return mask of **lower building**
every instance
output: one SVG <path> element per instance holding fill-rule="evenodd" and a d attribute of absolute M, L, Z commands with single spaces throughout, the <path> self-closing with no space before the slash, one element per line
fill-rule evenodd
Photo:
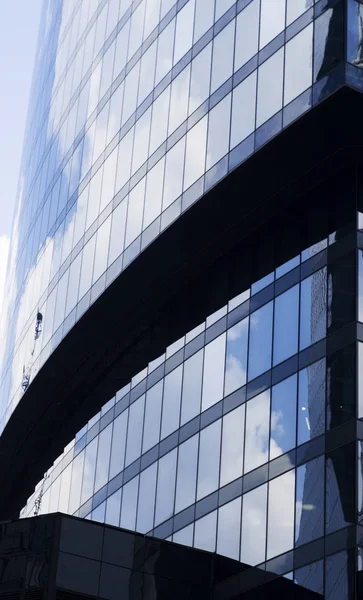
<path fill-rule="evenodd" d="M 318 600 L 322 595 L 310 591 L 289 580 L 263 570 L 253 569 L 251 573 L 257 586 L 252 593 L 244 592 L 243 575 L 249 567 L 238 562 L 210 553 L 163 541 L 125 530 L 59 514 L 50 515 L 0 524 L 0 598 L 6 600 L 117 600 L 121 599 L 140 600 L 230 600 L 266 600 L 278 597 L 293 600 Z"/>

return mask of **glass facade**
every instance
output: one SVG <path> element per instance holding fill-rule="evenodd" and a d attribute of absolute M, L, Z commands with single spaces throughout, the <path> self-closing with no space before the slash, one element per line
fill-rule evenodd
<path fill-rule="evenodd" d="M 362 368 L 363 318 L 362 170 L 349 165 L 344 172 L 295 193 L 296 216 L 284 205 L 246 238 L 252 249 L 232 250 L 223 257 L 231 263 L 211 270 L 215 286 L 234 290 L 214 311 L 208 310 L 157 358 L 149 362 L 86 423 L 45 474 L 21 512 L 22 517 L 59 511 L 220 554 L 254 568 L 246 570 L 245 589 L 254 588 L 254 571 L 281 576 L 329 600 L 353 598 L 352 569 L 361 570 L 358 532 L 362 510 L 361 453 L 363 406 Z M 3 365 L 0 383 L 0 433 L 55 349 L 102 293 L 146 248 L 199 199 L 279 133 L 346 83 L 361 89 L 363 3 L 350 0 L 116 0 L 45 0 L 43 17 L 13 233 L 0 355 Z"/>
<path fill-rule="evenodd" d="M 41 513 L 61 510 L 85 518 L 123 527 L 213 552 L 292 578 L 300 585 L 334 599 L 330 570 L 336 560 L 340 565 L 339 598 L 350 598 L 352 560 L 343 552 L 325 555 L 323 540 L 333 549 L 338 535 L 345 539 L 356 520 L 355 496 L 356 442 L 341 428 L 355 418 L 355 404 L 350 408 L 348 395 L 341 396 L 342 385 L 348 391 L 351 378 L 355 378 L 355 352 L 347 342 L 344 348 L 328 348 L 339 309 L 337 303 L 341 282 L 336 270 L 344 247 L 346 269 L 359 263 L 354 252 L 347 252 L 345 230 L 331 234 L 278 266 L 173 344 L 111 399 L 77 435 L 38 485 L 22 512 L 23 517 L 33 515 L 34 503 L 41 493 Z M 346 309 L 346 324 L 351 317 Z"/>
<path fill-rule="evenodd" d="M 46 0 L 44 7 L 38 54 L 20 181 L 10 260 L 1 353 L 3 365 L 0 386 L 0 432 L 4 428 L 19 400 L 46 360 L 85 311 L 132 260 L 210 188 L 285 127 L 341 85 L 344 77 L 345 1 L 281 0 L 240 0 L 236 1 L 208 0 L 208 9 L 203 0 L 81 0 Z M 350 1 L 349 24 L 352 33 L 348 59 L 358 68 L 360 4 Z M 43 316 L 43 334 L 34 341 L 34 329 L 38 312 Z M 276 339 L 274 360 L 278 360 L 279 343 Z"/>

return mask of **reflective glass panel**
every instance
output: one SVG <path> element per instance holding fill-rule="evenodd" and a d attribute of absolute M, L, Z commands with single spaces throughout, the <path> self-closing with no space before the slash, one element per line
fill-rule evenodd
<path fill-rule="evenodd" d="M 198 465 L 198 475 L 197 500 L 213 492 L 218 486 L 219 476 L 220 452 L 221 420 L 219 420 L 202 430 L 200 434 L 199 460 Z"/>
<path fill-rule="evenodd" d="M 137 476 L 123 486 L 122 493 L 122 501 L 121 510 L 120 527 L 135 530 L 136 520 L 136 515 L 137 501 L 139 482 L 139 476 Z"/>
<path fill-rule="evenodd" d="M 266 526 L 267 504 L 267 483 L 243 495 L 242 502 L 242 518 L 241 541 L 241 552 L 240 561 L 251 566 L 257 565 L 265 560 L 266 544 Z"/>
<path fill-rule="evenodd" d="M 110 424 L 100 433 L 99 438 L 97 459 L 95 479 L 95 492 L 105 485 L 108 481 L 109 468 L 110 456 L 111 440 L 112 432 L 112 424 Z"/>
<path fill-rule="evenodd" d="M 217 553 L 227 556 L 233 559 L 239 560 L 240 544 L 241 514 L 241 498 L 237 498 L 231 502 L 219 508 L 218 515 L 217 549 L 216 549 Z"/>
<path fill-rule="evenodd" d="M 215 164 L 228 152 L 229 146 L 230 122 L 231 100 L 231 94 L 229 94 L 210 111 L 209 116 L 208 138 L 207 147 L 206 168 L 207 170 Z"/>
<path fill-rule="evenodd" d="M 131 405 L 129 411 L 129 415 L 127 439 L 125 468 L 140 456 L 142 436 L 145 396 L 142 396 Z"/>
<path fill-rule="evenodd" d="M 140 473 L 139 494 L 136 529 L 142 533 L 146 533 L 153 528 L 156 483 L 157 469 L 157 463 L 155 463 Z"/>
<path fill-rule="evenodd" d="M 325 414 L 326 392 L 326 369 L 325 360 L 321 360 L 304 369 L 299 372 L 298 407 L 298 444 L 301 444 L 325 432 Z"/>
<path fill-rule="evenodd" d="M 260 4 L 260 0 L 253 0 L 248 6 L 237 15 L 236 24 L 236 37 L 235 46 L 234 69 L 236 71 L 252 58 L 258 52 L 258 37 Z"/>
<path fill-rule="evenodd" d="M 177 480 L 176 493 L 175 512 L 182 510 L 191 504 L 195 501 L 197 465 L 198 441 L 199 436 L 197 434 L 179 446 L 178 453 Z"/>
<path fill-rule="evenodd" d="M 301 288 L 300 326 L 300 349 L 305 348 L 326 336 L 327 300 L 327 270 L 324 268 L 301 282 Z"/>
<path fill-rule="evenodd" d="M 292 470 L 269 482 L 268 522 L 267 559 L 274 557 L 292 548 L 294 543 L 294 520 L 295 498 L 295 471 Z"/>
<path fill-rule="evenodd" d="M 249 471 L 267 462 L 268 458 L 269 432 L 270 408 L 270 390 L 267 390 L 251 400 L 246 405 L 246 426 L 245 449 L 245 459 L 244 468 L 245 472 Z"/>
<path fill-rule="evenodd" d="M 203 349 L 185 361 L 183 373 L 182 399 L 181 416 L 181 425 L 182 425 L 200 413 L 201 403 L 202 375 L 203 365 Z"/>
<path fill-rule="evenodd" d="M 256 106 L 256 97 L 257 71 L 255 71 L 245 79 L 233 90 L 232 97 L 232 110 L 231 135 L 230 148 L 234 147 L 253 132 L 255 128 Z"/>
<path fill-rule="evenodd" d="M 304 544 L 323 535 L 324 531 L 324 456 L 309 462 L 296 469 L 296 515 L 295 536 L 296 544 Z"/>
<path fill-rule="evenodd" d="M 226 396 L 245 384 L 247 377 L 247 355 L 248 333 L 249 319 L 247 318 L 242 321 L 231 328 L 227 332 L 227 348 L 226 355 L 225 378 L 225 388 L 224 392 Z"/>
<path fill-rule="evenodd" d="M 146 395 L 144 428 L 143 437 L 142 452 L 145 452 L 155 445 L 159 441 L 160 431 L 161 411 L 163 387 L 163 381 L 161 380 L 154 386 L 147 391 Z"/>
<path fill-rule="evenodd" d="M 276 298 L 275 303 L 274 326 L 273 365 L 275 365 L 287 359 L 298 351 L 298 333 L 299 301 L 299 286 L 297 285 Z"/>
<path fill-rule="evenodd" d="M 202 411 L 219 401 L 223 396 L 223 388 L 225 357 L 226 334 L 223 334 L 205 346 L 204 355 L 203 386 L 202 401 Z"/>
<path fill-rule="evenodd" d="M 159 460 L 158 473 L 155 517 L 155 526 L 169 518 L 173 515 L 175 490 L 176 472 L 177 449 L 174 449 L 173 451 L 167 454 Z"/>
<path fill-rule="evenodd" d="M 270 460 L 277 457 L 293 448 L 296 444 L 296 416 L 297 394 L 297 376 L 293 375 L 280 383 L 272 387 L 271 418 Z"/>
<path fill-rule="evenodd" d="M 271 368 L 272 342 L 272 325 L 273 303 L 271 302 L 251 314 L 250 319 L 250 333 L 249 352 L 248 379 L 251 380 Z"/>
<path fill-rule="evenodd" d="M 223 417 L 222 437 L 221 458 L 220 486 L 223 486 L 242 475 L 243 465 L 244 434 L 245 416 L 245 406 L 243 405 Z"/>
<path fill-rule="evenodd" d="M 213 511 L 213 512 L 200 519 L 195 522 L 194 547 L 211 552 L 215 552 L 216 540 L 216 531 L 217 515 L 217 511 Z"/>
<path fill-rule="evenodd" d="M 213 45 L 212 73 L 211 82 L 211 94 L 217 89 L 232 75 L 233 69 L 234 36 L 235 32 L 235 20 L 234 20 L 226 27 L 214 38 Z"/>
<path fill-rule="evenodd" d="M 128 411 L 126 410 L 113 421 L 113 432 L 110 462 L 110 468 L 109 477 L 111 479 L 122 470 L 124 465 L 125 451 L 126 435 L 128 415 Z"/>
<path fill-rule="evenodd" d="M 179 425 L 182 376 L 183 365 L 180 365 L 165 377 L 164 384 L 161 432 L 161 439 L 162 439 L 177 429 Z"/>
<path fill-rule="evenodd" d="M 282 31 L 285 26 L 285 14 L 286 0 L 274 0 L 273 2 L 270 0 L 261 0 L 261 14 L 260 37 L 260 48 L 262 48 Z"/>
<path fill-rule="evenodd" d="M 283 78 L 283 72 L 284 50 L 282 48 L 260 66 L 258 72 L 258 89 L 257 112 L 257 128 L 264 123 L 282 108 Z M 270 0 L 265 0 L 265 4 L 270 3 Z"/>

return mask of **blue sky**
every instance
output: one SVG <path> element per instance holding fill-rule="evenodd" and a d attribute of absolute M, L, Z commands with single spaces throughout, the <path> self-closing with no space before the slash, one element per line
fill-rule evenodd
<path fill-rule="evenodd" d="M 0 217 L 0 311 L 1 307 L 2 291 L 7 258 L 8 244 L 11 228 L 24 133 L 31 80 L 35 56 L 42 0 L 12 0 L 4 2 L 1 9 L 0 30 L 0 78 L 1 83 L 0 104 Z"/>

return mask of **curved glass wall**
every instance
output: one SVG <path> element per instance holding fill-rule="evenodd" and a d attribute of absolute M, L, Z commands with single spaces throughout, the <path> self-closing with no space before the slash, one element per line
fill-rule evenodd
<path fill-rule="evenodd" d="M 339 291 L 335 268 L 328 256 L 338 255 L 336 235 L 332 234 L 271 272 L 169 347 L 164 354 L 132 379 L 131 383 L 117 393 L 77 435 L 38 485 L 22 512 L 22 516 L 31 516 L 40 499 L 41 513 L 60 511 L 139 531 L 220 554 L 291 577 L 293 568 L 292 552 L 304 547 L 304 559 L 294 573 L 296 581 L 320 593 L 324 590 L 322 563 L 311 562 L 319 558 L 308 545 L 354 522 L 355 514 L 351 500 L 354 496 L 349 469 L 354 473 L 355 445 L 339 439 L 338 447 L 326 454 L 325 433 L 355 417 L 355 406 L 346 393 L 343 401 L 340 394 L 341 384 L 347 391 L 352 373 L 346 366 L 355 362 L 355 347 L 348 346 L 329 353 L 326 336 L 334 327 Z M 349 270 L 355 259 L 355 251 L 339 268 Z M 337 420 L 336 393 L 341 414 Z"/>
<path fill-rule="evenodd" d="M 95 299 L 131 261 L 185 210 L 218 181 L 290 123 L 341 84 L 340 64 L 344 58 L 344 3 L 306 0 L 181 0 L 45 0 L 39 46 L 39 62 L 35 75 L 13 233 L 2 335 L 3 368 L 0 392 L 0 432 L 4 427 L 21 396 L 53 350 Z M 271 307 L 260 318 L 271 319 Z M 259 373 L 251 360 L 250 373 Z M 41 328 L 36 318 L 39 312 L 42 318 Z M 279 357 L 279 341 L 273 353 Z"/>

